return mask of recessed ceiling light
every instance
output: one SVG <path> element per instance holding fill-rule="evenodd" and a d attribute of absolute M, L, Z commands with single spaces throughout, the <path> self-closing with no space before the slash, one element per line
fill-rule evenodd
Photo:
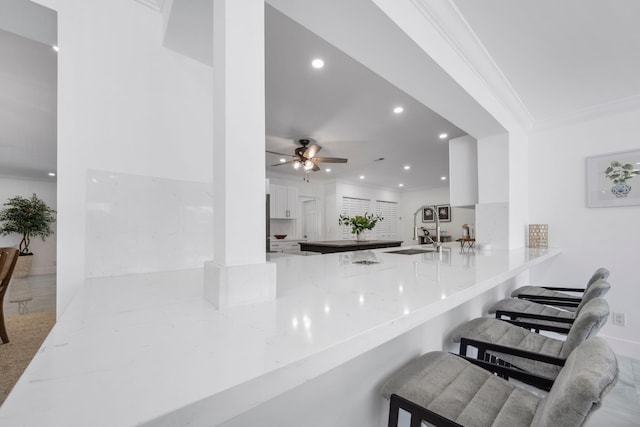
<path fill-rule="evenodd" d="M 448 137 L 448 134 L 446 133 L 441 133 L 439 136 L 440 139 L 444 139 Z"/>
<path fill-rule="evenodd" d="M 441 179 L 441 180 L 445 180 L 448 178 L 446 176 L 442 176 Z"/>
<path fill-rule="evenodd" d="M 394 108 L 393 111 L 395 114 L 399 114 L 403 112 L 404 111 L 403 107 L 399 106 L 398 106 Z"/>
<path fill-rule="evenodd" d="M 322 59 L 318 58 L 317 58 L 312 61 L 312 67 L 317 68 L 315 69 L 320 69 L 324 67 L 324 62 Z"/>
<path fill-rule="evenodd" d="M 331 168 L 326 168 L 325 171 L 328 172 L 326 173 L 331 172 Z"/>
<path fill-rule="evenodd" d="M 56 174 L 52 172 L 51 172 L 49 173 L 48 174 L 48 175 L 53 177 L 57 175 Z"/>
<path fill-rule="evenodd" d="M 281 158 L 279 159 L 280 163 L 284 163 L 287 161 L 285 160 L 287 159 Z"/>
<path fill-rule="evenodd" d="M 401 183 L 397 185 L 400 187 L 403 187 L 404 185 L 405 184 Z"/>
<path fill-rule="evenodd" d="M 410 165 L 405 165 L 404 168 L 404 170 L 410 170 L 411 166 L 410 168 Z"/>
<path fill-rule="evenodd" d="M 366 176 L 362 175 L 359 177 L 361 180 L 365 179 L 365 177 Z"/>
<path fill-rule="evenodd" d="M 55 52 L 58 52 L 59 50 L 58 46 L 54 45 L 52 47 Z"/>

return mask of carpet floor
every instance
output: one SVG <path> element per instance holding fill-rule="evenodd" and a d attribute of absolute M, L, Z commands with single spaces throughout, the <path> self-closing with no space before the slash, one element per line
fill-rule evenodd
<path fill-rule="evenodd" d="M 0 405 L 1 405 L 40 347 L 42 343 L 55 323 L 55 312 L 45 312 L 5 318 L 5 322 L 10 342 L 5 344 L 0 344 Z"/>

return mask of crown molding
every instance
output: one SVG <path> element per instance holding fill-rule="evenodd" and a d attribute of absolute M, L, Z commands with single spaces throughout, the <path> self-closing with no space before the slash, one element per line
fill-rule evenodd
<path fill-rule="evenodd" d="M 640 95 L 636 95 L 629 97 L 620 99 L 590 107 L 577 110 L 569 113 L 545 120 L 535 122 L 532 132 L 540 132 L 598 118 L 640 109 Z"/>
<path fill-rule="evenodd" d="M 485 47 L 476 35 L 460 11 L 452 0 L 410 0 L 416 8 L 440 34 L 453 50 L 470 68 L 505 109 L 511 113 L 522 128 L 527 131 L 533 129 L 534 119 L 506 77 L 497 65 Z"/>
<path fill-rule="evenodd" d="M 162 12 L 164 5 L 164 1 L 166 0 L 134 0 L 150 8 L 159 12 Z"/>

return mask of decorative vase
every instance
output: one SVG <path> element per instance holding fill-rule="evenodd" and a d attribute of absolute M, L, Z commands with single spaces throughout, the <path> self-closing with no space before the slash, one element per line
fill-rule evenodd
<path fill-rule="evenodd" d="M 622 182 L 614 185 L 611 189 L 611 193 L 617 198 L 622 198 L 627 197 L 627 196 L 630 192 L 632 188 L 632 187 L 624 182 Z"/>
<path fill-rule="evenodd" d="M 356 239 L 356 241 L 361 241 L 361 232 L 357 232 L 355 233 Z"/>
<path fill-rule="evenodd" d="M 548 224 L 529 224 L 529 248 L 548 248 Z"/>
<path fill-rule="evenodd" d="M 22 256 L 19 256 L 15 267 L 14 266 L 14 271 L 12 275 L 13 278 L 21 278 L 26 277 L 29 275 L 33 258 L 33 255 L 26 255 Z"/>

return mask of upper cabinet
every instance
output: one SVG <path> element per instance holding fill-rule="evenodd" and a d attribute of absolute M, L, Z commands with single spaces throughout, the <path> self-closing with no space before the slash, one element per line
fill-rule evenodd
<path fill-rule="evenodd" d="M 270 184 L 270 215 L 271 219 L 294 219 L 297 217 L 298 195 L 298 189 L 295 187 L 291 187 L 280 185 Z"/>

